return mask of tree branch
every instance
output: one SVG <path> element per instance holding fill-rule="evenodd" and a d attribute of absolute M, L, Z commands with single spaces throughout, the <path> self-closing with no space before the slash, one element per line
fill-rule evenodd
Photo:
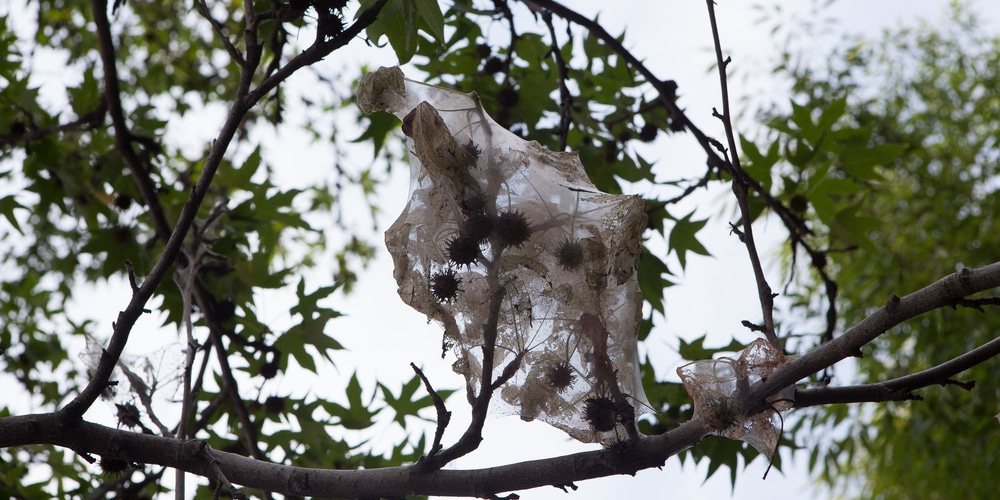
<path fill-rule="evenodd" d="M 65 423 L 70 424 L 79 419 L 94 402 L 107 385 L 113 369 L 126 345 L 132 328 L 143 311 L 145 305 L 170 270 L 181 249 L 184 240 L 210 187 L 215 174 L 244 117 L 254 103 L 246 98 L 251 78 L 256 66 L 255 61 L 243 67 L 240 87 L 218 136 L 213 143 L 200 176 L 182 210 L 176 225 L 171 232 L 168 226 L 161 230 L 160 225 L 166 224 L 165 220 L 156 223 L 158 235 L 165 231 L 169 234 L 163 252 L 142 284 L 133 294 L 128 306 L 119 314 L 108 346 L 103 352 L 92 379 L 79 395 L 58 412 Z M 101 44 L 110 43 L 110 28 L 107 23 L 106 0 L 92 0 L 95 19 L 103 19 L 103 23 L 97 20 L 98 30 L 108 30 L 101 38 L 106 40 Z M 106 73 L 111 72 L 114 65 L 113 46 L 109 55 L 106 50 L 101 50 L 106 66 Z M 109 96 L 114 95 L 117 88 L 116 72 L 112 87 L 106 91 L 110 113 L 114 109 Z M 143 175 L 136 175 L 137 181 L 141 178 L 147 178 Z M 248 64 L 251 52 L 248 47 Z M 130 145 L 123 151 L 131 151 Z"/>
<path fill-rule="evenodd" d="M 638 470 L 662 466 L 667 458 L 695 444 L 703 438 L 707 430 L 700 420 L 694 419 L 660 436 L 642 438 L 634 442 L 630 453 L 624 454 L 604 449 L 477 470 L 439 470 L 428 473 L 407 466 L 365 470 L 330 470 L 294 467 L 259 461 L 236 454 L 213 450 L 213 457 L 220 471 L 234 484 L 287 495 L 351 498 L 402 497 L 408 495 L 427 495 L 489 497 L 501 492 L 564 484 L 611 475 L 632 474 Z M 156 464 L 207 477 L 215 477 L 219 473 L 205 458 L 197 441 L 185 441 L 119 430 L 83 421 L 75 432 L 67 432 L 52 414 L 9 417 L 0 420 L 0 447 L 17 446 L 28 444 L 49 444 L 75 449 L 85 449 L 95 454 L 147 464 Z"/>
<path fill-rule="evenodd" d="M 980 268 L 965 268 L 902 298 L 893 296 L 885 306 L 870 315 L 839 337 L 812 350 L 793 360 L 775 371 L 770 378 L 752 386 L 748 392 L 741 396 L 740 407 L 744 409 L 745 415 L 754 415 L 768 406 L 767 398 L 807 377 L 848 357 L 860 355 L 862 347 L 901 322 L 935 309 L 948 306 L 961 298 L 1000 286 L 1000 261 Z M 952 376 L 957 368 L 965 369 L 990 357 L 995 340 L 945 364 L 948 368 L 942 368 L 935 375 L 933 383 L 943 374 Z M 923 372 L 901 378 L 907 384 L 896 388 L 914 387 L 921 383 L 927 384 L 927 376 Z"/>
<path fill-rule="evenodd" d="M 841 387 L 824 387 L 796 390 L 794 399 L 796 408 L 830 404 L 911 400 L 919 400 L 923 398 L 912 391 L 933 385 L 942 385 L 957 384 L 950 378 L 1000 354 L 1000 336 L 983 345 L 948 361 L 922 371 L 887 381 L 871 384 Z M 972 384 L 958 384 L 969 391 Z"/>
<path fill-rule="evenodd" d="M 132 147 L 133 137 L 126 121 L 122 103 L 115 49 L 107 13 L 107 0 L 91 0 L 91 4 L 103 71 L 104 101 L 113 124 L 115 145 L 119 155 L 133 176 L 140 194 L 149 208 L 155 230 L 160 239 L 167 240 L 171 232 L 171 228 L 159 204 L 155 187 L 147 174 L 143 163 Z"/>
<path fill-rule="evenodd" d="M 723 111 L 721 115 L 717 115 L 724 125 L 730 156 L 728 169 L 732 177 L 732 190 L 737 200 L 740 209 L 742 222 L 742 232 L 740 239 L 746 247 L 754 273 L 764 324 L 760 330 L 771 344 L 780 349 L 781 345 L 775 331 L 773 313 L 774 308 L 772 290 L 765 277 L 753 235 L 752 218 L 750 211 L 748 197 L 749 188 L 748 175 L 741 167 L 731 118 L 727 71 L 725 71 L 731 59 L 723 57 L 714 5 L 714 0 L 707 0 L 707 3 L 720 82 Z"/>

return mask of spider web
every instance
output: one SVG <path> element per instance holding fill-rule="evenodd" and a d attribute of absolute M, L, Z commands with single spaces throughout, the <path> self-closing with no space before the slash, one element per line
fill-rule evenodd
<path fill-rule="evenodd" d="M 386 244 L 393 258 L 399 295 L 407 304 L 444 326 L 444 346 L 458 357 L 453 369 L 465 377 L 470 401 L 482 388 L 484 350 L 493 322 L 497 326 L 492 371 L 494 380 L 505 370 L 516 370 L 494 396 L 490 414 L 518 414 L 524 420 L 538 419 L 558 427 L 579 441 L 608 443 L 623 436 L 624 405 L 641 413 L 647 404 L 638 372 L 637 337 L 642 302 L 635 272 L 646 218 L 641 197 L 605 194 L 596 190 L 575 153 L 554 153 L 499 126 L 483 111 L 477 95 L 460 93 L 407 80 L 398 68 L 382 68 L 361 78 L 357 99 L 364 112 L 387 111 L 402 119 L 410 155 L 411 174 L 410 199 L 402 213 L 386 233 Z M 627 405 L 600 402 L 629 400 Z"/>

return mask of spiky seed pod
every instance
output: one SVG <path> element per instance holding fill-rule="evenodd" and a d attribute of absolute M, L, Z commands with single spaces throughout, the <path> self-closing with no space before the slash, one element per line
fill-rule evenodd
<path fill-rule="evenodd" d="M 532 230 L 526 216 L 522 213 L 516 210 L 501 213 L 497 218 L 493 232 L 494 241 L 500 247 L 520 247 L 530 237 Z"/>
<path fill-rule="evenodd" d="M 461 202 L 461 207 L 464 212 L 470 214 L 487 213 L 487 201 L 486 196 L 479 192 L 467 189 L 463 195 L 463 198 Z"/>
<path fill-rule="evenodd" d="M 274 378 L 277 374 L 279 370 L 279 354 L 274 354 L 271 359 L 266 361 L 260 368 L 259 373 L 264 379 L 270 379 Z"/>
<path fill-rule="evenodd" d="M 453 301 L 457 296 L 461 279 L 457 278 L 456 272 L 453 269 L 449 268 L 431 275 L 430 284 L 430 289 L 432 294 L 436 300 L 443 303 Z"/>
<path fill-rule="evenodd" d="M 460 237 L 465 237 L 473 241 L 478 245 L 484 242 L 489 238 L 494 226 L 494 218 L 483 212 L 471 213 L 460 226 Z"/>
<path fill-rule="evenodd" d="M 482 149 L 474 142 L 470 139 L 467 143 L 463 144 L 462 147 L 474 160 L 478 161 L 482 153 Z"/>
<path fill-rule="evenodd" d="M 584 418 L 589 424 L 592 430 L 599 432 L 606 432 L 614 429 L 617 423 L 617 415 L 614 402 L 610 398 L 602 396 L 603 397 L 591 398 L 586 399 L 584 405 Z"/>
<path fill-rule="evenodd" d="M 484 64 L 482 71 L 487 74 L 492 75 L 500 72 L 504 70 L 505 64 L 500 58 L 496 57 L 489 57 Z"/>
<path fill-rule="evenodd" d="M 447 244 L 447 251 L 449 259 L 454 263 L 458 265 L 471 265 L 477 260 L 480 250 L 479 243 L 474 239 L 460 233 L 458 236 L 450 240 Z"/>
<path fill-rule="evenodd" d="M 509 109 L 517 105 L 519 101 L 519 94 L 511 85 L 506 85 L 501 87 L 497 94 L 497 101 L 502 108 Z"/>
<path fill-rule="evenodd" d="M 285 408 L 285 398 L 276 396 L 269 396 L 265 401 L 264 407 L 268 413 L 274 414 L 283 412 Z"/>
<path fill-rule="evenodd" d="M 127 195 L 119 194 L 115 196 L 115 197 L 113 202 L 116 208 L 121 211 L 126 211 L 131 207 L 133 203 L 133 199 Z"/>
<path fill-rule="evenodd" d="M 119 425 L 123 426 L 130 429 L 134 428 L 140 425 L 140 412 L 136 405 L 131 403 L 121 404 L 116 403 L 117 411 L 117 417 Z"/>
<path fill-rule="evenodd" d="M 646 142 L 652 142 L 656 137 L 658 133 L 658 128 L 655 124 L 651 123 L 646 123 L 641 129 L 639 133 L 639 137 L 641 141 Z"/>
<path fill-rule="evenodd" d="M 130 466 L 129 462 L 119 459 L 102 457 L 99 464 L 104 474 L 114 477 L 119 477 L 125 472 L 129 470 Z"/>
<path fill-rule="evenodd" d="M 545 381 L 551 388 L 560 393 L 564 391 L 575 381 L 575 377 L 570 366 L 566 363 L 560 362 L 549 367 L 545 372 Z"/>
<path fill-rule="evenodd" d="M 566 240 L 558 247 L 555 253 L 557 264 L 565 270 L 574 270 L 578 268 L 583 264 L 584 258 L 584 254 L 583 247 L 579 241 Z"/>

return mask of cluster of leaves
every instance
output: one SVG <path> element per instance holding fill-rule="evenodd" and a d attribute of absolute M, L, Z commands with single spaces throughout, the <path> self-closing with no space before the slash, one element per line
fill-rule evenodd
<path fill-rule="evenodd" d="M 154 265 L 209 158 L 180 147 L 168 123 L 207 109 L 235 105 L 250 48 L 239 40 L 249 16 L 260 19 L 261 63 L 243 83 L 253 86 L 280 73 L 294 56 L 304 53 L 304 32 L 315 31 L 315 45 L 327 44 L 346 28 L 343 1 L 258 2 L 254 13 L 240 3 L 116 2 L 108 30 L 105 0 L 38 0 L 28 5 L 38 31 L 26 33 L 13 29 L 28 11 L 0 15 L 0 180 L 13 187 L 0 193 L 0 365 L 45 412 L 61 408 L 90 378 L 71 354 L 75 342 L 107 336 L 91 321 L 76 321 L 66 307 L 82 287 L 109 281 L 140 279 Z M 792 285 L 800 312 L 825 315 L 828 325 L 817 341 L 864 317 L 894 291 L 909 291 L 949 273 L 955 265 L 974 266 L 996 260 L 996 172 L 1000 40 L 980 36 L 971 16 L 957 10 L 953 25 L 943 30 L 924 27 L 890 36 L 885 43 L 851 46 L 823 72 L 789 64 L 777 69 L 793 79 L 793 103 L 764 111 L 765 134 L 741 141 L 743 164 L 752 184 L 748 201 L 752 218 L 775 213 L 790 231 Z M 381 382 L 367 396 L 357 375 L 348 382 L 343 403 L 282 393 L 275 382 L 295 365 L 316 372 L 316 355 L 329 362 L 341 345 L 325 328 L 339 313 L 326 305 L 337 290 L 348 289 L 374 250 L 364 239 L 313 222 L 339 208 L 340 193 L 324 184 L 297 189 L 279 188 L 253 132 L 286 124 L 287 89 L 278 85 L 258 105 L 247 110 L 174 271 L 183 288 L 161 285 L 152 304 L 166 324 L 179 328 L 193 318 L 200 370 L 195 372 L 186 433 L 220 449 L 299 466 L 356 469 L 415 462 L 427 443 L 409 436 L 387 453 L 376 453 L 333 430 L 372 430 L 386 409 L 403 429 L 433 403 L 414 376 L 397 393 Z M 565 20 L 512 2 L 456 0 L 445 10 L 432 0 L 363 0 L 357 12 L 385 5 L 366 35 L 377 45 L 384 36 L 402 63 L 411 61 L 434 82 L 479 95 L 484 108 L 506 127 L 555 151 L 576 150 L 598 190 L 614 194 L 635 182 L 671 196 L 648 200 L 649 232 L 669 254 L 642 249 L 640 286 L 649 307 L 639 338 L 648 336 L 672 274 L 665 261 L 673 254 L 683 269 L 690 253 L 709 253 L 696 237 L 706 222 L 672 212 L 672 204 L 715 178 L 729 180 L 713 150 L 701 180 L 664 182 L 636 151 L 636 144 L 692 127 L 674 105 L 673 85 L 651 78 L 623 54 L 621 40 L 588 19 Z M 954 447 L 947 437 L 975 434 L 993 420 L 969 421 L 968 415 L 993 415 L 998 404 L 991 391 L 941 391 L 932 404 L 855 410 L 836 405 L 799 420 L 793 430 L 858 421 L 843 440 L 813 444 L 812 462 L 832 484 L 843 473 L 864 472 L 873 495 L 910 496 L 958 479 L 985 498 L 991 494 L 989 462 L 968 464 L 969 447 Z M 96 485 L 125 497 L 158 492 L 162 470 L 146 469 L 105 481 L 79 457 L 50 446 L 0 452 L 0 493 L 14 497 L 85 496 Z M 991 336 L 997 321 L 942 312 L 881 339 L 861 365 L 870 381 L 912 372 L 967 351 Z M 647 434 L 661 433 L 692 417 L 691 401 L 681 385 L 657 382 L 648 358 L 641 368 L 646 392 L 657 415 L 638 425 Z M 757 455 L 752 448 L 716 437 L 680 457 L 709 458 L 709 475 Z M 398 122 L 384 113 L 358 118 L 366 130 L 356 141 L 370 141 L 383 160 L 394 162 Z M 280 289 L 296 298 L 291 326 L 273 325 L 257 317 L 259 292 Z M 343 105 L 336 91 L 317 85 L 295 103 L 332 110 Z M 332 186 L 355 185 L 370 199 L 378 189 L 373 170 L 344 174 Z M 741 347 L 705 348 L 701 339 L 680 345 L 682 357 L 697 360 Z M 324 261 L 338 263 L 332 283 L 312 283 L 301 277 Z M 30 484 L 23 480 L 32 466 L 46 463 L 56 479 Z M 62 81 L 46 81 L 43 61 L 63 57 Z M 969 437 L 980 457 L 994 456 L 1000 442 Z M 340 138 L 309 123 L 293 123 L 322 143 Z M 993 383 L 996 375 L 979 368 L 972 376 Z M 135 425 L 135 412 L 124 412 L 123 425 Z M 139 422 L 153 418 L 153 407 L 145 406 Z M 456 248 L 455 265 L 472 262 Z M 258 385 L 256 397 L 243 390 L 251 380 Z M 25 409 L 0 407 L 0 418 Z M 121 465 L 107 461 L 106 472 L 121 472 Z M 341 237 L 346 243 L 337 250 L 327 241 Z M 810 268 L 795 262 L 804 251 Z M 851 251 L 866 251 L 864 259 L 852 259 Z"/>
<path fill-rule="evenodd" d="M 760 114 L 769 131 L 756 143 L 743 140 L 747 170 L 810 222 L 814 232 L 809 238 L 823 251 L 823 267 L 842 288 L 835 289 L 840 326 L 855 324 L 893 293 L 904 294 L 962 267 L 974 267 L 995 261 L 1000 252 L 995 235 L 1000 219 L 996 198 L 999 159 L 996 124 L 1000 118 L 1000 38 L 985 34 L 972 12 L 955 4 L 945 22 L 898 29 L 876 40 L 850 40 L 819 69 L 788 55 L 777 73 L 790 79 L 794 96 L 791 109 L 771 107 Z M 792 431 L 829 426 L 839 438 L 806 441 L 811 450 L 810 465 L 828 484 L 846 486 L 847 478 L 864 477 L 864 493 L 874 498 L 928 498 L 957 483 L 971 496 L 991 495 L 996 486 L 990 479 L 999 445 L 992 416 L 1000 405 L 996 391 L 978 389 L 1000 384 L 996 370 L 982 365 L 962 374 L 966 380 L 975 380 L 977 390 L 965 391 L 954 388 L 923 392 L 924 402 L 901 405 L 823 407 L 798 421 Z M 930 368 L 993 339 L 999 326 L 995 316 L 941 309 L 913 324 L 903 325 L 876 340 L 858 363 L 858 382 L 871 383 Z M 816 272 L 798 275 L 796 308 L 807 315 L 822 316 L 831 291 Z"/>

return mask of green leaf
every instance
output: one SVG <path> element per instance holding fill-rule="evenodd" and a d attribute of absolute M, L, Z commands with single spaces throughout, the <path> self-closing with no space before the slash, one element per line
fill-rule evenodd
<path fill-rule="evenodd" d="M 423 25 L 434 38 L 440 42 L 443 42 L 445 38 L 444 26 L 445 22 L 439 3 L 435 0 L 415 0 L 415 5 L 419 19 L 423 21 Z"/>
<path fill-rule="evenodd" d="M 671 274 L 666 264 L 658 257 L 654 255 L 643 245 L 640 257 L 638 272 L 638 278 L 640 289 L 645 300 L 650 304 L 653 309 L 661 314 L 665 314 L 664 299 L 664 289 L 675 284 L 662 276 Z"/>
<path fill-rule="evenodd" d="M 357 143 L 362 143 L 370 141 L 374 147 L 374 152 L 373 156 L 377 157 L 385 144 L 385 141 L 392 131 L 400 127 L 400 121 L 395 117 L 389 113 L 382 111 L 360 116 L 362 121 L 367 121 L 368 125 L 362 134 L 350 142 Z"/>
<path fill-rule="evenodd" d="M 883 166 L 898 158 L 908 147 L 904 144 L 881 144 L 870 147 L 860 148 L 862 147 L 845 148 L 840 156 L 841 162 L 840 167 L 850 175 L 863 180 L 879 180 L 883 178 L 874 167 Z"/>
<path fill-rule="evenodd" d="M 24 233 L 20 225 L 14 212 L 18 209 L 28 209 L 18 202 L 15 195 L 8 195 L 0 199 L 0 213 L 14 228 L 16 230 L 23 235 Z"/>
<path fill-rule="evenodd" d="M 362 399 L 362 388 L 355 372 L 351 378 L 346 389 L 346 393 L 348 400 L 348 407 L 332 402 L 326 402 L 322 405 L 330 414 L 338 419 L 340 425 L 347 429 L 360 430 L 371 427 L 374 423 L 374 417 L 382 410 L 379 408 L 374 410 L 370 409 L 374 400 L 374 393 L 366 404 Z"/>
<path fill-rule="evenodd" d="M 676 253 L 683 269 L 686 265 L 686 256 L 688 252 L 693 252 L 697 254 L 708 256 L 710 255 L 706 248 L 697 240 L 696 235 L 705 225 L 708 219 L 696 220 L 690 220 L 694 213 L 694 210 L 677 221 L 671 231 L 668 240 L 668 249 Z"/>
<path fill-rule="evenodd" d="M 422 381 L 418 376 L 414 375 L 409 382 L 403 385 L 398 396 L 394 395 L 388 387 L 381 383 L 377 384 L 382 393 L 387 406 L 393 409 L 395 416 L 393 420 L 405 429 L 406 427 L 405 417 L 410 416 L 429 421 L 434 421 L 419 416 L 418 411 L 428 407 L 433 407 L 433 401 L 429 394 L 418 397 L 418 392 L 422 392 Z M 452 390 L 437 390 L 438 395 L 444 400 L 456 391 Z"/>

